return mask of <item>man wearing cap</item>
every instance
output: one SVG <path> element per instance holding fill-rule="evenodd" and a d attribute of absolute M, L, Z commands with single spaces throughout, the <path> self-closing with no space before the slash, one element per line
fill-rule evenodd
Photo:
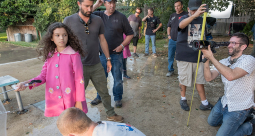
<path fill-rule="evenodd" d="M 199 29 L 195 30 L 192 37 L 191 35 L 190 37 L 190 31 L 192 27 L 191 26 L 193 25 L 197 27 L 195 28 L 200 28 L 201 24 L 202 26 L 203 18 L 199 16 L 204 13 L 206 8 L 203 7 L 207 5 L 205 4 L 201 5 L 203 1 L 199 0 L 189 0 L 188 6 L 188 10 L 189 14 L 181 17 L 178 29 L 178 33 L 176 49 L 176 56 L 178 71 L 179 85 L 181 93 L 181 97 L 180 104 L 182 109 L 186 111 L 189 111 L 190 109 L 187 103 L 186 94 L 186 87 L 188 86 L 192 86 L 194 83 L 196 72 L 197 63 L 198 57 L 198 51 L 194 51 L 191 47 L 191 44 L 193 40 L 200 40 L 201 36 L 201 30 Z M 202 110 L 210 110 L 214 107 L 207 100 L 205 95 L 204 84 L 206 84 L 206 82 L 204 78 L 203 69 L 203 64 L 201 61 L 199 64 L 197 75 L 196 84 L 196 88 L 201 99 L 201 104 L 199 108 Z M 202 60 L 200 57 L 200 61 Z"/>
<path fill-rule="evenodd" d="M 250 55 L 244 55 L 243 52 L 249 45 L 249 40 L 248 36 L 243 33 L 237 33 L 233 34 L 229 41 L 228 50 L 229 57 L 223 59 L 219 61 L 216 60 L 209 46 L 207 50 L 202 50 L 203 56 L 209 60 L 204 65 L 204 75 L 207 82 L 214 80 L 217 76 L 221 75 L 221 79 L 224 85 L 224 94 L 218 101 L 213 108 L 208 118 L 208 124 L 216 127 L 221 125 L 216 135 L 217 136 L 239 136 L 250 135 L 254 129 L 255 119 L 245 121 L 251 110 L 255 105 L 254 101 L 255 79 L 255 58 Z M 210 71 L 209 61 L 211 61 L 214 66 Z"/>
<path fill-rule="evenodd" d="M 114 99 L 116 108 L 121 108 L 122 106 L 122 101 L 121 103 L 123 93 L 123 89 L 122 70 L 122 66 L 123 56 L 122 51 L 124 48 L 130 41 L 133 37 L 134 32 L 133 31 L 125 15 L 116 10 L 115 11 L 116 5 L 116 0 L 97 0 L 93 7 L 93 11 L 104 3 L 105 8 L 107 9 L 104 11 L 96 11 L 92 13 L 99 16 L 102 18 L 105 27 L 105 31 L 104 34 L 109 47 L 109 51 L 112 65 L 112 70 L 111 70 L 113 77 L 114 81 L 113 90 Z M 105 71 L 106 77 L 108 77 L 107 68 L 106 62 L 107 62 L 106 54 L 103 53 L 101 48 L 100 51 L 100 59 Z M 95 105 L 99 103 L 100 103 L 101 99 L 100 95 L 98 93 L 97 96 L 91 103 Z M 123 32 L 126 36 L 125 40 L 123 40 Z"/>
<path fill-rule="evenodd" d="M 175 1 L 174 5 L 176 13 L 171 14 L 167 26 L 167 32 L 169 41 L 168 46 L 168 73 L 165 75 L 168 77 L 172 75 L 174 71 L 173 65 L 175 54 L 176 48 L 176 44 L 178 32 L 179 19 L 184 15 L 188 14 L 188 12 L 183 11 L 183 2 L 180 0 L 176 0 L 178 1 Z"/>
<path fill-rule="evenodd" d="M 156 52 L 156 32 L 162 27 L 162 23 L 160 21 L 158 17 L 154 16 L 154 9 L 152 8 L 148 8 L 148 15 L 143 18 L 142 21 L 147 23 L 147 26 L 145 36 L 145 56 L 148 56 L 149 54 L 149 42 L 151 38 L 152 44 L 152 49 L 153 53 L 152 55 L 153 57 L 157 57 Z M 158 24 L 158 28 L 157 26 Z"/>
<path fill-rule="evenodd" d="M 129 16 L 128 19 L 129 22 L 134 32 L 133 43 L 133 49 L 134 51 L 133 56 L 135 57 L 139 57 L 136 52 L 138 40 L 141 38 L 141 25 L 142 27 L 141 18 L 138 16 L 142 13 L 142 9 L 139 7 L 136 8 L 136 13 Z"/>
<path fill-rule="evenodd" d="M 116 114 L 113 107 L 111 105 L 111 97 L 108 92 L 107 84 L 107 80 L 105 74 L 104 69 L 101 64 L 98 54 L 99 50 L 99 41 L 100 39 L 100 44 L 103 51 L 109 59 L 109 55 L 108 46 L 104 36 L 104 27 L 103 22 L 101 18 L 95 15 L 91 14 L 93 4 L 93 0 L 78 0 L 79 12 L 65 18 L 63 22 L 65 24 L 71 29 L 78 38 L 81 45 L 85 52 L 85 57 L 81 58 L 83 65 L 83 69 L 85 89 L 88 85 L 90 79 L 97 91 L 102 97 L 103 104 L 108 117 L 106 118 L 109 120 L 118 122 L 122 122 L 124 118 L 121 116 Z M 108 59 L 107 64 L 107 72 L 111 71 L 111 63 Z"/>

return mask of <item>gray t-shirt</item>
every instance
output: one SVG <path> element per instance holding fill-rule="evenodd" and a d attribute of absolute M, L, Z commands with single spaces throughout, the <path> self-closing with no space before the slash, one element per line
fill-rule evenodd
<path fill-rule="evenodd" d="M 139 37 L 139 28 L 140 26 L 141 28 L 142 24 L 141 22 L 142 22 L 140 17 L 138 17 L 140 16 L 136 17 L 135 14 L 133 14 L 129 16 L 128 19 L 129 22 L 134 32 L 134 37 Z"/>
<path fill-rule="evenodd" d="M 100 34 L 104 34 L 104 26 L 103 22 L 101 18 L 95 15 L 91 14 L 90 20 L 90 24 L 88 20 L 88 25 L 89 34 L 88 34 L 85 32 L 86 28 L 85 28 L 83 23 L 81 23 L 78 13 L 76 13 L 72 15 L 65 18 L 63 22 L 65 24 L 69 27 L 78 38 L 80 43 L 82 47 L 85 52 L 85 57 L 83 57 L 81 58 L 83 66 L 84 65 L 90 66 L 93 65 L 100 63 L 99 54 L 99 36 Z"/>

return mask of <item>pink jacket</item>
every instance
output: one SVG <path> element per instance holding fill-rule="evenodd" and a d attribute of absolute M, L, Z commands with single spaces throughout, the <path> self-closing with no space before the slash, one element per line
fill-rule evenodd
<path fill-rule="evenodd" d="M 129 46 L 130 42 L 129 41 L 128 45 L 125 46 L 123 50 L 123 58 L 127 58 L 131 56 L 130 49 L 129 51 Z M 123 34 L 123 40 L 127 37 L 125 36 L 127 35 Z"/>
<path fill-rule="evenodd" d="M 69 45 L 63 51 L 59 53 L 60 52 L 55 51 L 51 58 L 47 59 L 47 60 L 44 64 L 40 75 L 30 80 L 42 80 L 42 83 L 37 83 L 29 87 L 29 89 L 33 89 L 33 88 L 45 83 L 46 81 L 45 96 L 45 116 L 48 117 L 58 116 L 66 109 L 70 107 L 74 107 L 76 102 L 77 101 L 81 101 L 83 106 L 83 110 L 86 114 L 88 110 L 85 96 L 84 82 L 83 71 L 83 67 L 79 53 L 74 51 Z"/>

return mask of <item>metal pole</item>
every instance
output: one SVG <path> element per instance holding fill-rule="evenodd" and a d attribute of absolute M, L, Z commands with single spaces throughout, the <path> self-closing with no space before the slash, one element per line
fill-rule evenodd
<path fill-rule="evenodd" d="M 8 101 L 9 100 L 8 95 L 6 91 L 6 87 L 4 85 L 2 88 L 1 86 L 3 93 L 4 97 L 4 101 Z"/>
<path fill-rule="evenodd" d="M 20 111 L 23 111 L 24 108 L 23 107 L 22 98 L 21 100 L 20 92 L 19 91 L 15 91 L 17 101 L 19 108 Z"/>

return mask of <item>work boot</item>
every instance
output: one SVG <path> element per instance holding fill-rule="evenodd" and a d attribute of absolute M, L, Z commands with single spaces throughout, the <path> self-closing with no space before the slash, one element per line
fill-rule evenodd
<path fill-rule="evenodd" d="M 123 77 L 129 79 L 130 79 L 132 78 L 127 75 L 127 71 L 125 70 L 123 70 Z"/>
<path fill-rule="evenodd" d="M 119 101 L 115 101 L 115 107 L 117 108 L 121 108 L 122 107 L 122 103 L 120 99 Z"/>
<path fill-rule="evenodd" d="M 186 111 L 189 111 L 190 109 L 187 103 L 187 100 L 180 100 L 180 104 L 182 109 Z"/>
<path fill-rule="evenodd" d="M 144 56 L 149 56 L 149 54 L 147 53 L 145 53 Z"/>
<path fill-rule="evenodd" d="M 174 72 L 175 71 L 170 71 L 165 75 L 168 77 L 170 77 Z"/>
<path fill-rule="evenodd" d="M 133 57 L 139 57 L 139 55 L 137 53 L 133 53 Z"/>
<path fill-rule="evenodd" d="M 116 114 L 110 117 L 107 117 L 107 120 L 117 122 L 123 122 L 124 120 L 125 119 L 121 116 Z"/>
<path fill-rule="evenodd" d="M 91 105 L 95 106 L 96 105 L 97 105 L 102 102 L 102 101 L 97 98 L 95 98 L 92 102 L 91 100 Z"/>
<path fill-rule="evenodd" d="M 208 102 L 208 105 L 203 105 L 202 102 L 199 108 L 201 108 L 199 109 L 204 111 L 208 110 L 212 110 L 213 106 L 213 105 Z"/>

